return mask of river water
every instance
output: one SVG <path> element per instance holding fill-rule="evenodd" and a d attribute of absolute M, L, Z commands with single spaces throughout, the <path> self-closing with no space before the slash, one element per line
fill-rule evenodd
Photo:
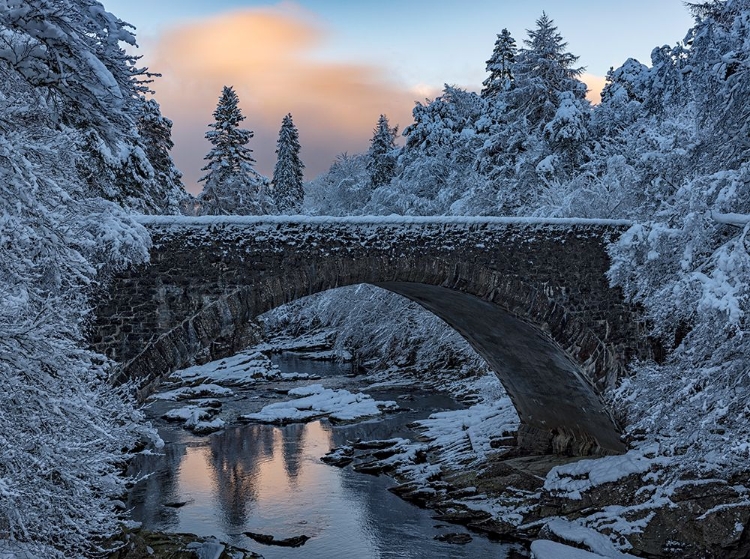
<path fill-rule="evenodd" d="M 197 437 L 177 426 L 156 421 L 166 445 L 162 456 L 143 457 L 133 470 L 150 476 L 132 489 L 128 502 L 133 518 L 151 530 L 194 533 L 200 536 L 214 536 L 227 543 L 257 552 L 268 558 L 440 558 L 505 558 L 511 548 L 477 535 L 467 545 L 456 545 L 434 540 L 437 535 L 466 531 L 463 527 L 439 523 L 430 517 L 432 513 L 405 502 L 386 490 L 396 482 L 386 476 L 377 477 L 327 465 L 319 460 L 332 448 L 358 438 L 375 439 L 409 435 L 407 423 L 427 416 L 434 411 L 454 408 L 458 405 L 447 396 L 412 392 L 408 405 L 414 411 L 392 415 L 385 420 L 334 426 L 324 420 L 281 427 L 255 424 L 232 427 L 207 437 Z M 303 360 L 287 355 L 276 360 L 282 370 L 344 376 L 349 366 Z M 278 539 L 304 535 L 312 538 L 299 548 L 266 546 L 249 539 L 243 532 L 270 534 Z M 389 394 L 381 392 L 373 397 L 381 399 Z"/>

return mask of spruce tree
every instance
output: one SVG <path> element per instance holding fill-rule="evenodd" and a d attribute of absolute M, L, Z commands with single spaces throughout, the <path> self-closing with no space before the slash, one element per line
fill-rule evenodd
<path fill-rule="evenodd" d="M 176 167 L 170 155 L 173 144 L 171 133 L 172 129 L 172 121 L 162 115 L 159 104 L 153 99 L 141 98 L 140 113 L 137 123 L 137 127 L 145 154 L 153 169 L 153 186 L 149 193 L 152 198 L 160 203 L 162 212 L 170 214 L 181 213 L 187 213 L 192 206 L 192 198 L 185 190 L 182 181 L 182 174 Z"/>
<path fill-rule="evenodd" d="M 298 130 L 294 125 L 291 114 L 287 114 L 282 121 L 276 148 L 277 159 L 272 180 L 273 190 L 273 197 L 279 213 L 286 214 L 295 214 L 300 212 L 304 198 L 303 181 L 303 173 L 304 165 L 299 157 L 300 147 Z"/>
<path fill-rule="evenodd" d="M 583 100 L 587 90 L 586 85 L 579 79 L 585 68 L 573 67 L 579 57 L 566 51 L 567 44 L 548 15 L 543 12 L 542 16 L 536 21 L 537 29 L 527 30 L 528 38 L 524 42 L 527 47 L 519 52 L 514 66 L 515 74 L 515 88 L 510 96 L 512 108 L 519 114 L 513 116 L 525 118 L 532 127 L 540 129 L 552 120 L 559 106 L 561 92 L 571 92 L 576 99 Z"/>
<path fill-rule="evenodd" d="M 398 131 L 398 127 L 391 128 L 386 115 L 381 114 L 376 125 L 368 152 L 368 158 L 367 169 L 370 176 L 371 186 L 375 188 L 389 183 L 395 174 L 396 165 L 395 148 L 395 141 Z"/>
<path fill-rule="evenodd" d="M 271 203 L 266 194 L 267 179 L 258 174 L 253 167 L 255 161 L 251 154 L 252 150 L 246 146 L 255 133 L 239 127 L 244 118 L 238 105 L 238 96 L 232 87 L 225 86 L 213 115 L 216 121 L 208 126 L 213 129 L 207 132 L 205 136 L 213 146 L 205 158 L 209 163 L 202 169 L 208 173 L 198 181 L 205 183 L 203 191 L 198 196 L 199 214 L 208 215 L 243 214 L 257 215 L 271 212 Z"/>
<path fill-rule="evenodd" d="M 481 95 L 484 98 L 490 99 L 495 97 L 500 93 L 510 90 L 513 86 L 514 79 L 513 70 L 517 50 L 515 40 L 507 29 L 503 29 L 497 37 L 491 58 L 486 63 L 486 71 L 490 73 L 488 77 L 483 83 L 483 87 Z"/>

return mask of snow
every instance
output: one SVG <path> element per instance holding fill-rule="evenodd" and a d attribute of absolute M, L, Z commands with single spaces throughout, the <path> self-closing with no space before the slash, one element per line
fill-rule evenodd
<path fill-rule="evenodd" d="M 492 438 L 499 437 L 515 432 L 518 427 L 518 416 L 509 397 L 505 396 L 493 402 L 476 404 L 465 410 L 457 410 L 435 413 L 425 420 L 417 421 L 417 427 L 430 442 L 432 446 L 442 449 L 441 460 L 447 463 L 459 463 L 468 458 L 473 462 L 482 462 L 493 450 L 491 444 Z"/>
<path fill-rule="evenodd" d="M 271 215 L 253 216 L 228 215 L 216 216 L 167 216 L 145 215 L 136 217 L 137 221 L 145 226 L 197 228 L 225 225 L 254 226 L 303 225 L 405 225 L 483 225 L 549 225 L 572 226 L 631 226 L 633 221 L 625 220 L 573 218 L 513 217 L 456 216 L 405 216 L 393 214 L 386 216 L 351 216 L 341 217 L 300 215 L 292 216 L 288 215 L 276 216 Z"/>
<path fill-rule="evenodd" d="M 554 495 L 572 499 L 580 500 L 584 492 L 592 487 L 617 481 L 631 475 L 648 473 L 653 467 L 666 464 L 669 460 L 664 457 L 656 457 L 653 453 L 658 449 L 648 448 L 632 450 L 623 455 L 603 457 L 596 459 L 587 459 L 553 468 L 546 477 L 544 488 Z"/>
<path fill-rule="evenodd" d="M 750 224 L 750 215 L 746 214 L 732 213 L 723 213 L 715 211 L 711 211 L 711 216 L 716 222 L 728 225 L 732 225 L 743 228 Z"/>
<path fill-rule="evenodd" d="M 204 400 L 190 405 L 178 408 L 174 408 L 165 413 L 162 417 L 169 421 L 182 421 L 184 428 L 192 431 L 197 434 L 208 434 L 220 430 L 225 426 L 225 422 L 221 419 L 215 416 L 219 413 L 220 404 L 216 406 L 217 401 Z"/>
<path fill-rule="evenodd" d="M 163 417 L 168 420 L 173 421 L 183 421 L 191 423 L 193 425 L 202 420 L 208 419 L 213 415 L 215 415 L 215 411 L 210 408 L 201 407 L 196 405 L 190 405 L 184 407 L 172 409 L 165 413 Z"/>
<path fill-rule="evenodd" d="M 620 552 L 606 536 L 590 528 L 584 526 L 576 522 L 572 522 L 561 519 L 554 519 L 546 523 L 546 528 L 554 535 L 562 540 L 582 545 L 600 556 L 615 559 L 634 559 L 635 556 Z"/>
<path fill-rule="evenodd" d="M 157 400 L 170 400 L 174 401 L 199 398 L 216 397 L 223 397 L 235 394 L 231 389 L 214 384 L 209 383 L 207 384 L 200 384 L 196 386 L 190 386 L 182 387 L 172 390 L 151 395 L 148 399 Z"/>
<path fill-rule="evenodd" d="M 586 551 L 559 543 L 547 540 L 537 540 L 531 543 L 531 553 L 533 559 L 600 559 L 604 556 Z"/>
<path fill-rule="evenodd" d="M 395 401 L 376 401 L 368 395 L 361 393 L 354 394 L 344 389 L 337 390 L 325 388 L 319 384 L 313 384 L 308 386 L 296 388 L 289 391 L 289 395 L 300 397 L 293 400 L 270 404 L 264 407 L 260 412 L 243 415 L 240 419 L 270 423 L 304 422 L 323 417 L 341 421 L 353 421 L 380 415 L 385 410 L 391 410 L 399 408 Z"/>
<path fill-rule="evenodd" d="M 187 544 L 186 548 L 195 553 L 198 559 L 219 559 L 224 552 L 226 547 L 218 541 L 212 539 L 204 542 L 194 542 Z"/>
<path fill-rule="evenodd" d="M 192 367 L 174 372 L 170 378 L 184 382 L 199 380 L 206 381 L 224 386 L 246 386 L 255 384 L 259 381 L 265 381 L 284 380 L 288 381 L 317 379 L 317 376 L 306 373 L 281 373 L 278 367 L 265 355 L 256 350 L 263 349 L 260 345 L 247 351 L 238 353 L 231 357 Z"/>

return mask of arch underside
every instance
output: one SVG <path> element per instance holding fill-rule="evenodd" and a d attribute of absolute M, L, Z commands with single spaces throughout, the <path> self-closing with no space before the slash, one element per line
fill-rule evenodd
<path fill-rule="evenodd" d="M 551 450 L 578 455 L 625 452 L 625 446 L 620 440 L 619 432 L 596 389 L 570 355 L 543 329 L 517 317 L 497 304 L 455 289 L 416 282 L 370 281 L 367 282 L 413 300 L 457 330 L 486 361 L 495 372 L 514 403 L 522 423 L 518 445 L 529 451 L 543 453 Z M 305 295 L 342 285 L 338 283 L 330 286 L 319 285 L 305 293 L 285 291 L 282 297 L 278 289 L 242 287 L 203 307 L 199 313 L 181 322 L 177 327 L 150 343 L 143 352 L 124 367 L 123 378 L 155 379 L 189 363 L 223 357 L 243 349 L 258 339 L 254 318 L 265 311 Z M 548 314 L 554 314 L 558 308 L 552 302 Z M 582 332 L 576 339 L 592 337 L 588 332 Z M 571 319 L 565 328 L 576 330 Z"/>
<path fill-rule="evenodd" d="M 497 305 L 472 295 L 438 286 L 401 282 L 376 283 L 376 285 L 413 300 L 442 319 L 461 334 L 486 361 L 498 377 L 511 398 L 523 424 L 541 433 L 552 433 L 551 442 L 554 450 L 584 454 L 601 449 L 606 452 L 620 453 L 626 451 L 617 429 L 601 398 L 573 360 L 542 330 L 512 315 Z"/>

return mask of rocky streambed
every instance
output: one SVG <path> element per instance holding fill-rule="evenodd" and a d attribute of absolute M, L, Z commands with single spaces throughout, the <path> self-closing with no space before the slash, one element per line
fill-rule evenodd
<path fill-rule="evenodd" d="M 404 370 L 352 376 L 350 366 L 318 362 L 316 370 L 300 371 L 298 355 L 293 370 L 275 367 L 262 352 L 248 351 L 233 358 L 180 372 L 150 406 L 150 412 L 162 426 L 167 446 L 160 466 L 139 465 L 151 474 L 134 491 L 129 504 L 144 526 L 164 531 L 187 530 L 207 538 L 217 533 L 239 553 L 259 553 L 268 557 L 288 557 L 289 548 L 280 554 L 273 542 L 292 541 L 310 558 L 341 550 L 319 526 L 339 522 L 339 530 L 357 531 L 349 522 L 354 515 L 372 515 L 385 490 L 426 510 L 420 522 L 396 533 L 394 525 L 379 528 L 382 533 L 350 550 L 360 557 L 379 557 L 387 539 L 417 540 L 413 547 L 400 549 L 404 557 L 452 556 L 529 556 L 530 550 L 537 557 L 589 557 L 748 557 L 748 499 L 745 480 L 686 479 L 666 490 L 663 481 L 664 463 L 656 449 L 641 448 L 626 455 L 590 460 L 552 456 L 521 456 L 513 438 L 518 423 L 510 403 L 493 378 L 465 376 L 462 382 L 421 382 L 419 372 Z M 332 478 L 343 476 L 341 513 L 326 510 L 316 518 L 297 516 L 278 494 L 292 490 L 321 458 Z M 185 493 L 184 480 L 192 476 L 209 489 Z M 383 475 L 391 476 L 365 489 L 357 480 Z M 254 520 L 252 508 L 269 518 L 273 529 Z M 312 499 L 331 500 L 324 490 Z M 351 501 L 368 503 L 352 508 Z M 394 516 L 392 509 L 378 514 Z M 220 500 L 219 507 L 205 503 Z"/>

